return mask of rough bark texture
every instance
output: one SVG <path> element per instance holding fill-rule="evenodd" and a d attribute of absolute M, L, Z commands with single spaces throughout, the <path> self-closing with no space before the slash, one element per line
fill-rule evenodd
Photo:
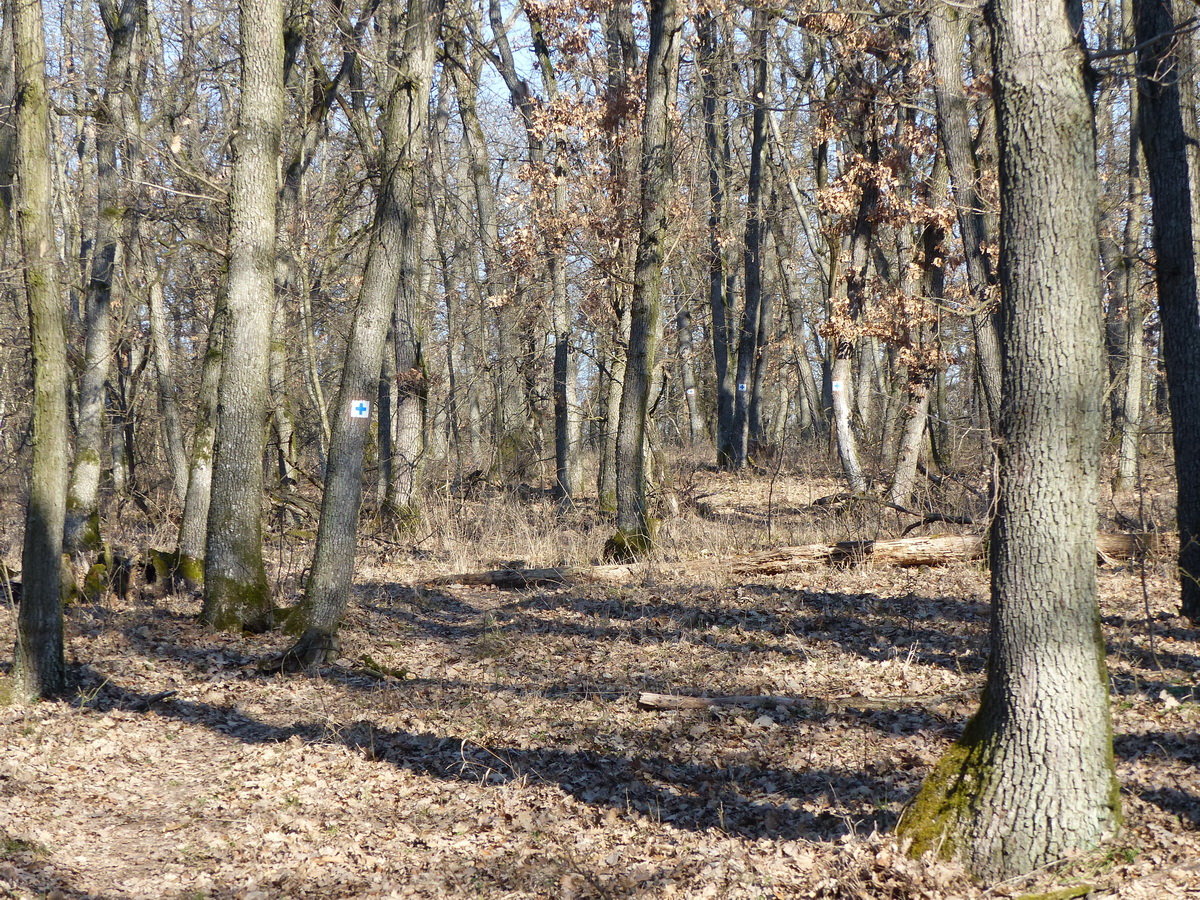
<path fill-rule="evenodd" d="M 1200 131 L 1196 124 L 1196 105 L 1194 35 L 1174 33 L 1192 11 L 1171 0 L 1146 0 L 1135 5 L 1140 131 L 1151 188 L 1156 272 L 1174 445 L 1177 486 L 1177 524 L 1180 541 L 1179 566 L 1183 615 L 1200 624 L 1200 453 L 1195 452 L 1200 440 L 1200 298 L 1197 260 L 1200 256 Z"/>
<path fill-rule="evenodd" d="M 301 603 L 289 622 L 289 629 L 300 636 L 288 655 L 301 666 L 321 665 L 336 653 L 336 633 L 348 604 L 353 575 L 365 448 L 370 419 L 351 416 L 351 405 L 375 397 L 387 332 L 397 300 L 407 245 L 416 238 L 415 195 L 426 139 L 429 98 L 442 5 L 441 0 L 407 0 L 401 46 L 395 47 L 392 64 L 397 70 L 383 116 L 382 176 L 363 282 L 342 373 L 342 381 L 336 406 L 316 548 L 310 578 Z M 399 372 L 400 380 L 414 377 L 411 366 Z M 399 19 L 400 5 L 397 1 L 392 13 Z"/>
<path fill-rule="evenodd" d="M 61 595 L 61 563 L 68 465 L 66 392 L 67 366 L 51 189 L 50 97 L 45 78 L 45 47 L 41 0 L 16 0 L 14 14 L 16 86 L 16 169 L 19 186 L 17 211 L 33 356 L 32 466 L 22 556 L 23 593 L 18 618 L 13 670 L 16 695 L 28 699 L 50 696 L 65 688 L 65 671 Z"/>
<path fill-rule="evenodd" d="M 241 8 L 241 104 L 230 187 L 230 251 L 226 298 L 227 316 L 219 390 L 205 556 L 203 621 L 209 628 L 262 630 L 269 626 L 271 599 L 262 554 L 263 459 L 270 406 L 268 376 L 274 284 L 277 178 L 283 111 L 283 20 L 281 0 L 243 0 Z"/>
<path fill-rule="evenodd" d="M 675 0 L 651 0 L 650 7 L 650 41 L 647 56 L 647 92 L 643 123 L 641 228 L 635 266 L 629 349 L 623 384 L 617 442 L 617 534 L 606 544 L 606 555 L 617 560 L 637 556 L 648 550 L 653 538 L 647 499 L 645 438 L 647 406 L 654 370 L 660 319 L 662 269 L 666 248 L 668 203 L 673 182 L 669 113 L 675 102 L 680 49 L 680 19 Z"/>
<path fill-rule="evenodd" d="M 928 778 L 900 826 L 913 840 L 913 853 L 932 850 L 961 859 L 974 873 L 992 878 L 1013 878 L 1100 843 L 1119 825 L 1119 790 L 1115 779 L 1103 639 L 1100 630 L 1094 560 L 1102 414 L 1102 325 L 1099 305 L 1092 107 L 1084 76 L 1085 58 L 1077 39 L 1082 15 L 1078 2 L 1057 7 L 1034 0 L 1000 0 L 990 7 L 995 52 L 1001 188 L 1001 277 L 1004 325 L 1001 433 L 998 505 L 992 533 L 992 633 L 987 682 L 978 714 Z"/>

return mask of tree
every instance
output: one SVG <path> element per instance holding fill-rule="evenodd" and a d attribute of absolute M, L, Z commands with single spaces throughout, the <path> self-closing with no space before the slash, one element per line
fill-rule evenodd
<path fill-rule="evenodd" d="M 97 549 L 101 543 L 98 501 L 111 344 L 110 340 L 113 285 L 124 215 L 118 161 L 128 168 L 129 159 L 117 149 L 129 147 L 120 138 L 128 114 L 124 110 L 133 81 L 134 42 L 146 12 L 144 4 L 129 2 L 119 6 L 112 0 L 99 0 L 99 10 L 110 44 L 103 96 L 100 100 L 96 144 L 97 158 L 97 204 L 94 251 L 85 302 L 85 349 L 83 370 L 80 378 L 74 464 L 70 481 L 64 541 L 67 553 L 83 553 Z"/>
<path fill-rule="evenodd" d="M 634 277 L 630 339 L 622 393 L 617 444 L 617 534 L 606 544 L 606 555 L 617 559 L 637 556 L 649 549 L 653 539 L 646 487 L 646 412 L 655 360 L 660 320 L 663 267 L 666 250 L 668 204 L 672 183 L 672 146 L 670 140 L 670 113 L 675 104 L 680 53 L 680 20 L 675 0 L 651 0 L 641 167 L 641 223 Z"/>
<path fill-rule="evenodd" d="M 1188 13 L 1171 0 L 1143 0 L 1135 3 L 1140 132 L 1151 189 L 1156 271 L 1177 478 L 1177 526 L 1180 540 L 1179 567 L 1183 615 L 1200 624 L 1200 456 L 1195 449 L 1200 436 L 1200 360 L 1195 351 L 1200 344 L 1200 277 L 1196 271 L 1200 254 L 1200 135 L 1196 124 L 1197 102 L 1193 75 L 1196 58 L 1193 35 L 1181 31 Z"/>
<path fill-rule="evenodd" d="M 442 0 L 407 0 L 402 28 L 395 29 L 399 44 L 388 55 L 394 71 L 382 119 L 381 181 L 363 281 L 342 373 L 342 384 L 338 396 L 315 553 L 307 590 L 287 627 L 299 637 L 287 655 L 288 663 L 306 667 L 324 663 L 336 654 L 336 634 L 348 603 L 353 575 L 368 419 L 351 408 L 376 395 L 386 335 L 406 261 L 419 228 L 415 208 L 428 126 L 428 112 L 437 40 L 443 9 Z M 393 22 L 399 24 L 400 0 L 394 0 Z"/>
<path fill-rule="evenodd" d="M 14 670 L 17 694 L 28 699 L 49 696 L 64 689 L 66 680 L 61 599 L 61 566 L 68 466 L 67 405 L 67 364 L 51 184 L 50 96 L 45 75 L 46 50 L 41 0 L 16 0 L 14 7 L 14 55 L 16 75 L 16 170 L 18 181 L 17 217 L 33 350 L 33 457 L 22 555 L 23 597 L 18 615 Z"/>
<path fill-rule="evenodd" d="M 1118 827 L 1120 799 L 1114 769 L 1103 640 L 1099 620 L 1095 564 L 1099 456 L 1102 418 L 1102 326 L 1098 291 L 1094 136 L 1078 1 L 1055 7 L 1035 0 L 997 0 L 989 8 L 995 56 L 1001 187 L 1002 399 L 998 503 L 991 538 L 992 602 L 991 653 L 981 707 L 956 743 L 940 761 L 901 820 L 900 832 L 914 839 L 913 852 L 931 850 L 959 858 L 976 874 L 1000 879 L 1029 872 L 1075 850 L 1094 847 Z"/>
<path fill-rule="evenodd" d="M 963 83 L 962 68 L 962 49 L 969 22 L 954 3 L 944 2 L 932 7 L 927 18 L 932 63 L 936 73 L 935 86 L 938 138 L 946 157 L 956 206 L 973 306 L 969 314 L 975 341 L 978 377 L 992 436 L 997 435 L 999 426 L 1000 360 L 994 299 L 995 274 L 987 251 L 991 242 L 980 193 L 981 168 L 974 147 L 975 138 L 970 128 L 970 110 Z"/>
<path fill-rule="evenodd" d="M 222 354 L 205 556 L 203 620 L 210 628 L 262 630 L 269 626 L 271 599 L 262 553 L 263 459 L 270 402 L 268 377 L 276 242 L 276 184 L 283 113 L 283 20 L 281 0 L 241 0 L 241 100 L 230 190 L 229 270 L 225 300 L 227 316 Z"/>

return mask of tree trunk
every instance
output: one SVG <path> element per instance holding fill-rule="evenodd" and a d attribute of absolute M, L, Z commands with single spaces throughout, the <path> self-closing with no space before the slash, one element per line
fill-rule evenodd
<path fill-rule="evenodd" d="M 407 253 L 418 239 L 415 210 L 418 179 L 424 172 L 427 119 L 436 45 L 443 6 L 441 0 L 407 0 L 401 43 L 392 50 L 390 62 L 396 69 L 383 117 L 382 176 L 361 291 L 348 344 L 334 420 L 326 480 L 314 559 L 306 591 L 287 628 L 300 637 L 287 655 L 300 666 L 321 665 L 336 654 L 336 634 L 348 604 L 353 577 L 364 456 L 369 420 L 362 404 L 375 396 L 389 320 L 394 326 L 399 319 L 393 318 Z M 420 370 L 419 348 L 414 360 L 397 360 L 402 396 L 405 392 L 404 381 Z M 397 335 L 397 343 L 413 344 L 412 335 Z M 399 20 L 399 0 L 395 0 L 395 21 Z"/>
<path fill-rule="evenodd" d="M 715 14 L 709 13 L 700 17 L 698 23 L 703 94 L 703 110 L 709 189 L 709 294 L 712 322 L 711 330 L 716 379 L 717 411 L 716 435 L 718 466 L 731 467 L 736 464 L 735 393 L 735 372 L 729 367 L 732 344 L 732 296 L 733 280 L 724 248 L 726 221 L 726 186 L 729 180 L 730 151 L 724 98 L 717 95 L 724 89 L 717 67 L 722 60 Z"/>
<path fill-rule="evenodd" d="M 704 427 L 699 408 L 699 399 L 697 395 L 693 355 L 693 330 L 691 314 L 686 304 L 686 300 L 681 299 L 676 321 L 680 376 L 680 385 L 683 392 L 688 421 L 688 428 L 686 442 L 690 446 L 698 442 L 704 434 Z"/>
<path fill-rule="evenodd" d="M 1099 619 L 1095 563 L 1103 372 L 1097 262 L 1095 159 L 1091 99 L 1085 83 L 1086 57 L 1079 42 L 1082 11 L 1078 1 L 1059 8 L 1035 0 L 1001 0 L 990 7 L 995 50 L 1001 191 L 1001 282 L 1004 300 L 1003 406 L 997 510 L 992 529 L 992 637 L 987 681 L 980 709 L 962 736 L 938 764 L 901 822 L 900 831 L 913 839 L 913 854 L 930 850 L 959 857 L 975 874 L 994 879 L 1017 877 L 1100 843 L 1119 824 L 1119 788 L 1115 778 L 1103 638 Z"/>
<path fill-rule="evenodd" d="M 1121 297 L 1124 306 L 1125 318 L 1120 356 L 1123 365 L 1118 375 L 1121 381 L 1116 392 L 1119 402 L 1114 428 L 1118 436 L 1117 468 L 1113 483 L 1114 492 L 1133 490 L 1137 482 L 1142 412 L 1142 393 L 1145 369 L 1145 308 L 1142 301 L 1139 280 L 1139 258 L 1145 224 L 1145 202 L 1140 162 L 1139 104 L 1140 92 L 1135 82 L 1130 98 L 1131 113 L 1127 173 L 1127 208 L 1119 268 Z M 1124 20 L 1129 23 L 1132 18 L 1131 1 L 1122 3 Z"/>
<path fill-rule="evenodd" d="M 82 555 L 97 549 L 101 542 L 98 497 L 105 428 L 106 394 L 111 353 L 110 335 L 112 290 L 124 209 L 118 163 L 125 115 L 121 109 L 131 85 L 133 46 L 139 24 L 144 20 L 145 6 L 129 2 L 119 7 L 111 0 L 101 0 L 98 9 L 111 45 L 100 104 L 96 134 L 97 172 L 97 203 L 95 243 L 85 300 L 85 337 L 84 364 L 79 383 L 75 454 L 68 493 L 64 540 L 65 552 Z M 120 162 L 128 167 L 129 160 L 121 157 Z"/>
<path fill-rule="evenodd" d="M 845 312 L 835 317 L 841 320 L 838 333 L 830 338 L 836 347 L 832 371 L 832 396 L 835 432 L 839 458 L 850 490 L 855 493 L 864 493 L 869 486 L 860 461 L 857 441 L 852 422 L 852 375 L 857 345 L 863 342 L 857 333 L 866 297 L 866 280 L 869 261 L 868 254 L 873 229 L 872 220 L 879 192 L 873 180 L 868 179 L 862 188 L 862 197 L 853 231 L 849 238 L 849 262 L 846 274 Z"/>
<path fill-rule="evenodd" d="M 1200 333 L 1200 277 L 1196 271 L 1200 251 L 1200 153 L 1194 68 L 1197 58 L 1191 32 L 1178 33 L 1191 11 L 1173 0 L 1143 0 L 1135 5 L 1140 131 L 1151 188 L 1156 275 L 1162 324 L 1162 349 L 1169 392 L 1177 484 L 1177 526 L 1180 540 L 1179 567 L 1183 616 L 1200 624 L 1200 455 L 1195 451 L 1200 439 Z"/>
<path fill-rule="evenodd" d="M 156 261 L 148 246 L 143 245 L 141 249 L 147 282 L 149 315 L 160 412 L 163 419 L 163 438 L 176 496 L 181 503 L 186 501 L 189 478 L 188 462 L 184 445 L 182 421 L 174 378 L 171 352 L 166 326 L 162 281 L 155 269 Z"/>
<path fill-rule="evenodd" d="M 30 700 L 59 693 L 66 684 L 61 595 L 61 564 L 68 470 L 67 364 L 51 184 L 50 96 L 45 77 L 45 41 L 40 0 L 18 0 L 14 4 L 14 52 L 16 76 L 16 167 L 19 189 L 17 212 L 33 355 L 32 463 L 22 556 L 23 594 L 18 616 L 13 671 L 17 696 Z"/>
<path fill-rule="evenodd" d="M 262 554 L 263 461 L 270 404 L 269 369 L 276 244 L 277 177 L 283 113 L 283 20 L 281 0 L 241 0 L 241 104 L 230 186 L 229 268 L 226 297 L 227 315 L 219 389 L 204 572 L 204 604 L 200 618 L 210 628 L 221 630 L 265 630 L 270 624 L 271 597 Z"/>
<path fill-rule="evenodd" d="M 930 359 L 930 351 L 927 347 L 930 329 L 925 324 L 919 324 L 909 331 L 909 340 L 917 344 L 914 361 L 908 366 L 908 379 L 906 416 L 897 453 L 894 477 L 887 499 L 894 504 L 905 505 L 911 500 L 921 450 L 924 446 L 932 386 L 941 361 L 935 352 Z M 944 292 L 945 275 L 944 268 L 946 232 L 943 226 L 936 221 L 925 224 L 921 236 L 922 244 L 920 258 L 921 274 L 919 294 L 935 304 L 941 305 Z M 931 178 L 931 201 L 936 204 L 946 196 L 948 172 L 943 155 L 935 161 Z"/>
<path fill-rule="evenodd" d="M 931 55 L 936 75 L 934 79 L 938 135 L 949 166 L 953 198 L 957 209 L 973 306 L 970 318 L 975 340 L 979 381 L 993 439 L 999 434 L 1000 380 L 1000 352 L 995 311 L 994 283 L 996 279 L 987 252 L 992 244 L 978 191 L 979 167 L 972 145 L 969 110 L 962 75 L 963 44 L 969 24 L 955 4 L 946 1 L 930 11 L 927 18 Z"/>
<path fill-rule="evenodd" d="M 675 0 L 651 0 L 649 7 L 650 24 L 641 164 L 642 182 L 642 219 L 635 267 L 629 350 L 622 392 L 617 443 L 617 534 L 606 543 L 605 554 L 614 559 L 632 558 L 648 552 L 653 540 L 646 485 L 646 412 L 655 363 L 660 314 L 663 266 L 666 248 L 668 207 L 673 181 L 673 167 L 670 114 L 675 105 L 680 55 L 680 18 Z"/>
<path fill-rule="evenodd" d="M 212 456 L 216 433 L 217 410 L 227 316 L 224 291 L 217 296 L 201 371 L 200 391 L 197 398 L 192 450 L 186 493 L 177 544 L 178 573 L 189 590 L 200 590 L 203 586 L 204 563 L 208 515 L 211 498 Z"/>
<path fill-rule="evenodd" d="M 751 397 L 755 386 L 754 376 L 760 326 L 760 309 L 762 301 L 763 255 L 768 230 L 763 227 L 763 188 L 768 78 L 767 46 L 768 24 L 766 11 L 755 7 L 750 31 L 752 40 L 751 63 L 753 74 L 752 97 L 753 108 L 746 213 L 744 265 L 745 298 L 737 352 L 736 385 L 733 426 L 733 468 L 740 469 L 746 465 L 749 446 Z"/>

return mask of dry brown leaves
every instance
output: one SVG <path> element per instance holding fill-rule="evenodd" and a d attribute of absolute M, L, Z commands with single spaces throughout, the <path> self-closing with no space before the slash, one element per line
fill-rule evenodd
<path fill-rule="evenodd" d="M 1200 747 L 1195 686 L 1200 633 L 1172 615 L 1174 590 L 1164 573 L 1149 573 L 1156 654 L 1151 655 L 1138 578 L 1121 570 L 1102 573 L 1118 762 L 1128 824 L 1117 844 L 1017 884 L 978 886 L 953 865 L 906 858 L 886 835 L 927 770 L 972 711 L 968 706 L 818 713 L 800 708 L 647 713 L 634 704 L 639 690 L 685 693 L 928 696 L 967 692 L 980 686 L 986 630 L 986 578 L 971 568 L 928 572 L 831 570 L 737 585 L 702 582 L 523 591 L 412 588 L 428 572 L 380 559 L 364 567 L 339 664 L 309 678 L 259 675 L 255 661 L 282 648 L 282 638 L 208 635 L 194 624 L 197 602 L 181 597 L 73 608 L 69 616 L 69 649 L 80 678 L 79 691 L 64 701 L 0 709 L 0 897 L 253 898 L 487 897 L 492 898 L 984 898 L 1087 882 L 1103 897 L 1197 897 L 1200 848 Z M 2 609 L 0 631 L 13 629 L 12 610 Z"/>

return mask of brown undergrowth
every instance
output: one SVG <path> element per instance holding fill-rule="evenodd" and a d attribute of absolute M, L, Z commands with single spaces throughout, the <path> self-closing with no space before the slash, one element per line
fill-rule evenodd
<path fill-rule="evenodd" d="M 987 574 L 969 566 L 937 570 L 827 569 L 739 583 L 718 581 L 711 566 L 680 578 L 680 562 L 747 551 L 771 542 L 896 535 L 895 514 L 808 506 L 837 484 L 763 475 L 741 490 L 731 477 L 699 470 L 676 487 L 681 512 L 665 526 L 661 556 L 673 563 L 633 584 L 564 586 L 520 591 L 422 585 L 435 574 L 508 564 L 555 565 L 596 560 L 608 529 L 583 507 L 559 517 L 550 499 L 507 495 L 436 498 L 417 532 L 364 535 L 355 595 L 338 664 L 306 677 L 265 676 L 255 663 L 284 647 L 281 635 L 208 635 L 196 625 L 197 598 L 143 594 L 72 607 L 66 627 L 77 688 L 62 701 L 0 708 L 0 898 L 355 898 L 382 897 L 590 898 L 645 897 L 979 898 L 1044 892 L 1084 883 L 1102 897 L 1197 897 L 1200 853 L 1200 712 L 1195 679 L 1200 660 L 1200 632 L 1174 616 L 1175 590 L 1166 563 L 1152 563 L 1146 579 L 1152 621 L 1146 622 L 1140 573 L 1112 567 L 1101 572 L 1102 603 L 1110 656 L 1117 758 L 1128 825 L 1116 844 L 1017 883 L 979 886 L 952 865 L 907 859 L 886 835 L 929 769 L 972 712 L 970 694 L 981 685 L 987 626 Z M 895 708 L 819 712 L 812 706 L 672 712 L 638 710 L 638 692 L 912 698 Z M 310 550 L 279 540 L 272 544 L 280 602 L 292 601 Z M 0 631 L 12 634 L 14 613 L 0 607 Z M 931 706 L 916 701 L 937 696 L 967 698 Z"/>

